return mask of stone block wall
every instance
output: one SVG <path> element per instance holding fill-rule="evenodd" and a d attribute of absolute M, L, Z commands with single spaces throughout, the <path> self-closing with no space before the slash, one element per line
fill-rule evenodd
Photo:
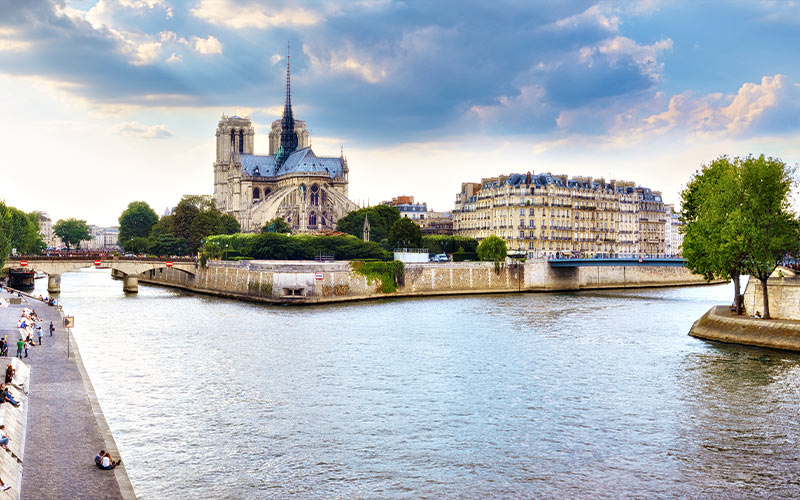
<path fill-rule="evenodd" d="M 768 281 L 770 316 L 775 319 L 800 320 L 800 277 L 771 277 Z M 751 277 L 743 293 L 745 310 L 749 316 L 758 312 L 764 313 L 762 287 L 760 281 Z"/>

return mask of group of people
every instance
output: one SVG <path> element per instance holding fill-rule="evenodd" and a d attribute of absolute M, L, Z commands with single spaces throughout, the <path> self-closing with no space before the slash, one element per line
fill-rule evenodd
<path fill-rule="evenodd" d="M 15 356 L 22 358 L 24 352 L 24 357 L 28 358 L 28 350 L 29 346 L 37 345 L 34 336 L 38 341 L 38 345 L 42 345 L 43 341 L 43 331 L 41 322 L 34 309 L 25 307 L 17 325 L 19 337 L 16 343 L 17 351 Z M 5 335 L 0 341 L 0 356 L 8 356 L 9 343 Z M 56 328 L 51 320 L 48 328 L 50 336 L 53 336 Z"/>
<path fill-rule="evenodd" d="M 114 461 L 110 454 L 104 450 L 100 450 L 98 454 L 95 457 L 95 463 L 98 468 L 105 470 L 109 470 L 113 469 L 122 463 L 121 459 Z"/>

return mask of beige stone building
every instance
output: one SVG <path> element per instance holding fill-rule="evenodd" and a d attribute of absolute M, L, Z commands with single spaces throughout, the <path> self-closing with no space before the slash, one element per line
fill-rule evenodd
<path fill-rule="evenodd" d="M 510 250 L 524 250 L 529 258 L 557 255 L 595 255 L 623 257 L 665 255 L 665 234 L 667 218 L 660 192 L 636 185 L 632 182 L 560 175 L 526 173 L 482 179 L 481 183 L 464 183 L 457 196 L 453 216 L 453 234 L 473 237 L 480 240 L 494 234 L 504 239 Z"/>
<path fill-rule="evenodd" d="M 283 217 L 296 233 L 303 233 L 335 229 L 337 221 L 358 206 L 348 199 L 348 165 L 343 153 L 338 156 L 317 156 L 311 147 L 309 134 L 303 121 L 295 121 L 292 113 L 289 66 L 287 62 L 287 80 L 285 105 L 282 119 L 273 121 L 269 135 L 269 155 L 258 155 L 254 153 L 255 132 L 250 117 L 228 116 L 223 114 L 216 131 L 216 157 L 214 165 L 214 200 L 218 209 L 235 217 L 239 222 L 243 232 L 257 232 L 269 221 L 277 217 Z"/>

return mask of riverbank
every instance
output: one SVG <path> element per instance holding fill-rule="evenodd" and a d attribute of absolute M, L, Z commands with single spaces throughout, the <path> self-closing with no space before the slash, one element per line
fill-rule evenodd
<path fill-rule="evenodd" d="M 63 328 L 60 310 L 25 294 L 19 297 L 4 290 L 0 295 L 8 301 L 20 299 L 0 310 L 0 334 L 7 336 L 10 343 L 18 338 L 16 325 L 24 307 L 30 307 L 36 311 L 46 332 L 42 344 L 29 348 L 29 357 L 23 360 L 30 368 L 30 381 L 27 408 L 27 428 L 22 480 L 19 498 L 35 500 L 45 499 L 112 499 L 135 500 L 136 496 L 123 464 L 112 471 L 101 471 L 94 466 L 93 457 L 101 449 L 105 449 L 115 457 L 121 456 L 109 429 L 71 334 Z M 55 335 L 51 338 L 47 331 L 51 320 L 56 327 Z"/>
<path fill-rule="evenodd" d="M 137 275 L 138 282 L 168 286 L 212 295 L 278 304 L 313 304 L 390 298 L 532 292 L 542 292 L 699 285 L 708 284 L 702 277 L 692 274 L 684 267 L 638 266 L 630 265 L 561 268 L 554 268 L 544 261 L 529 261 L 523 264 L 496 266 L 488 262 L 473 262 L 406 264 L 395 285 L 396 291 L 382 293 L 380 277 L 358 273 L 347 261 L 327 262 L 303 261 L 223 261 L 209 261 L 207 267 L 198 267 L 192 272 L 170 268 L 153 269 Z"/>
<path fill-rule="evenodd" d="M 700 339 L 793 351 L 800 351 L 800 321 L 752 318 L 748 316 L 740 316 L 730 311 L 727 306 L 715 306 L 694 323 L 690 331 L 689 335 Z"/>

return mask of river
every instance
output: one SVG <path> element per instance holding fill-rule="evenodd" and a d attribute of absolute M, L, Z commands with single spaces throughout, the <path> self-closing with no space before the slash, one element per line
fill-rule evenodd
<path fill-rule="evenodd" d="M 692 323 L 714 304 L 731 302 L 730 285 L 594 292 L 496 295 L 393 300 L 309 307 L 265 306 L 140 284 L 139 295 L 123 295 L 121 281 L 111 280 L 108 269 L 64 273 L 60 300 L 66 312 L 76 317 L 75 338 L 137 494 L 143 499 L 198 499 L 323 498 L 327 499 L 572 498 L 791 498 L 800 492 L 800 389 L 800 356 L 791 353 L 703 342 L 686 335 Z"/>

